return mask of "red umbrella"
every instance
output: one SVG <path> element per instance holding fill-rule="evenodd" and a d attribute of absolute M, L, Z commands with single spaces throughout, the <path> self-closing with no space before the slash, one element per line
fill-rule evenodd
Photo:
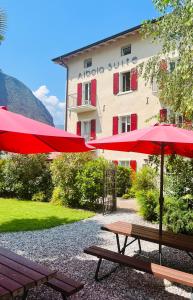
<path fill-rule="evenodd" d="M 176 154 L 188 157 L 193 159 L 193 131 L 178 128 L 171 124 L 157 124 L 147 128 L 136 130 L 131 132 L 100 139 L 88 143 L 97 148 L 104 149 L 120 151 L 132 152 L 136 152 L 148 154 L 161 155 L 160 176 L 160 195 L 159 199 L 160 209 L 159 228 L 160 236 L 162 233 L 162 227 L 163 205 L 164 200 L 163 193 L 163 179 L 164 159 L 164 155 Z M 160 254 L 161 252 L 161 244 L 160 246 Z"/>
<path fill-rule="evenodd" d="M 7 111 L 5 107 L 0 107 L 0 151 L 5 151 L 24 154 L 42 153 L 57 152 L 82 152 L 91 150 L 91 147 L 85 145 L 85 140 L 81 137 L 53 127 L 12 112 Z"/>

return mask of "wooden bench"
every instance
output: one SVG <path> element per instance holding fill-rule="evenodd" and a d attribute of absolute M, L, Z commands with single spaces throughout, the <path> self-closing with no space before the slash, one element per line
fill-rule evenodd
<path fill-rule="evenodd" d="M 46 285 L 61 293 L 62 296 L 65 300 L 70 296 L 81 290 L 84 286 L 83 284 L 72 279 L 60 273 L 57 273 L 54 278 L 50 279 L 49 281 L 45 283 Z"/>
<path fill-rule="evenodd" d="M 161 247 L 162 245 L 178 249 L 179 250 L 186 251 L 189 256 L 193 259 L 193 236 L 182 234 L 177 234 L 167 231 L 163 231 L 160 237 L 159 230 L 155 228 L 128 223 L 128 222 L 119 221 L 106 225 L 102 226 L 101 229 L 114 233 L 116 236 L 118 252 L 124 254 L 126 248 L 132 243 L 137 240 L 139 244 L 139 250 L 141 253 L 141 247 L 140 240 L 143 240 L 159 244 L 160 246 L 159 250 L 160 260 L 161 265 L 162 254 Z M 121 248 L 119 239 L 119 235 L 124 235 L 125 239 L 123 247 Z M 128 237 L 132 237 L 135 239 L 127 244 L 127 242 Z"/>
<path fill-rule="evenodd" d="M 84 252 L 91 255 L 95 256 L 99 258 L 95 275 L 95 279 L 98 281 L 111 274 L 112 272 L 109 273 L 99 278 L 99 273 L 100 267 L 102 260 L 103 259 L 116 263 L 135 269 L 151 274 L 155 277 L 159 278 L 160 279 L 166 279 L 172 282 L 179 283 L 188 286 L 192 288 L 191 299 L 193 300 L 193 274 L 188 273 L 156 264 L 142 261 L 134 257 L 131 257 L 96 246 L 92 246 L 90 247 L 85 249 Z"/>

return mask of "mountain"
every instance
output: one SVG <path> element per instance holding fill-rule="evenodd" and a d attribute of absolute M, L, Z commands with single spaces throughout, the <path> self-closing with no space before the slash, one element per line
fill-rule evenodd
<path fill-rule="evenodd" d="M 53 119 L 51 115 L 41 101 L 35 97 L 30 89 L 19 80 L 0 71 L 0 106 L 8 106 L 8 110 L 21 114 L 25 116 L 44 123 L 54 126 Z"/>

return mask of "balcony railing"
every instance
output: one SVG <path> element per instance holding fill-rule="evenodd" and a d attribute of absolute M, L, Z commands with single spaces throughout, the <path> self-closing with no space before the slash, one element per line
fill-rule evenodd
<path fill-rule="evenodd" d="M 96 106 L 92 105 L 90 101 L 88 100 L 82 100 L 82 104 L 81 105 L 77 105 L 77 94 L 75 93 L 76 94 L 72 94 L 68 95 L 68 110 L 79 113 L 83 112 L 87 112 L 96 110 Z"/>

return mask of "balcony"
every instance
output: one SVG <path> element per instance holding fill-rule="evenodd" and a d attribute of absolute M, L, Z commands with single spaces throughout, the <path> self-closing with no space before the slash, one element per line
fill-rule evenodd
<path fill-rule="evenodd" d="M 77 105 L 77 94 L 71 94 L 69 95 L 68 96 L 68 110 L 71 111 L 78 113 L 80 113 L 94 111 L 96 110 L 96 106 L 92 105 L 90 101 L 88 100 L 82 100 L 82 104 L 81 105 Z"/>

